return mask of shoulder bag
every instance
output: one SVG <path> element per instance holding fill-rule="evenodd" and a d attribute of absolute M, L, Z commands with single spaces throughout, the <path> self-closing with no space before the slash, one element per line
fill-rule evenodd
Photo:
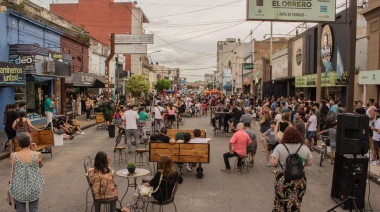
<path fill-rule="evenodd" d="M 153 188 L 154 187 L 148 186 L 143 185 L 143 186 L 140 191 L 141 196 L 142 195 L 151 197 L 153 193 L 157 192 L 158 188 L 159 189 L 162 179 L 163 175 L 161 172 L 159 183 L 156 189 L 154 191 Z"/>
<path fill-rule="evenodd" d="M 13 171 L 14 167 L 14 159 L 15 155 L 13 155 L 13 159 L 11 165 L 12 166 L 11 169 L 10 179 L 8 183 L 7 197 L 8 203 L 10 206 L 14 205 L 15 207 L 15 203 L 14 198 L 10 195 L 10 191 L 12 184 Z"/>

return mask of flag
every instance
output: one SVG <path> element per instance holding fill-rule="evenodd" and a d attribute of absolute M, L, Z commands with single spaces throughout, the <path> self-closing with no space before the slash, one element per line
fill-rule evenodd
<path fill-rule="evenodd" d="M 339 79 L 341 78 L 344 72 L 344 69 L 342 59 L 339 48 L 338 46 L 337 51 L 337 62 L 336 69 Z"/>
<path fill-rule="evenodd" d="M 326 62 L 325 65 L 325 77 L 329 76 L 328 75 L 328 72 L 332 70 L 332 63 L 326 58 L 324 53 L 323 52 L 322 50 L 321 55 L 322 53 L 322 58 L 324 58 Z"/>
<path fill-rule="evenodd" d="M 256 75 L 255 80 L 255 86 L 259 81 L 257 77 Z"/>

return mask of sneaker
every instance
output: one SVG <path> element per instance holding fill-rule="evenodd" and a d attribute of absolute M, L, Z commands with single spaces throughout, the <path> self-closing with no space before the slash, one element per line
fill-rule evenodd
<path fill-rule="evenodd" d="M 84 133 L 83 130 L 80 134 L 83 135 L 87 133 Z"/>
<path fill-rule="evenodd" d="M 82 133 L 78 131 L 75 133 L 80 134 Z"/>
<path fill-rule="evenodd" d="M 192 171 L 192 167 L 189 165 L 187 165 L 187 169 L 190 173 Z"/>
<path fill-rule="evenodd" d="M 271 164 L 269 163 L 266 164 L 267 167 L 271 167 Z"/>
<path fill-rule="evenodd" d="M 231 169 L 223 168 L 225 169 L 221 169 L 221 172 L 224 172 L 231 173 Z"/>
<path fill-rule="evenodd" d="M 371 164 L 375 166 L 379 166 L 380 165 L 380 161 L 373 161 Z"/>
<path fill-rule="evenodd" d="M 73 135 L 71 135 L 69 139 L 71 140 L 74 139 L 75 136 Z"/>

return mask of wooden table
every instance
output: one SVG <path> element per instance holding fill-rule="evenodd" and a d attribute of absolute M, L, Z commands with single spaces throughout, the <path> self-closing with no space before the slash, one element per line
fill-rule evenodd
<path fill-rule="evenodd" d="M 127 185 L 127 189 L 125 193 L 120 202 L 122 205 L 122 202 L 126 195 L 129 189 L 129 187 L 132 187 L 137 188 L 137 182 L 136 184 L 137 177 L 141 177 L 149 174 L 150 172 L 149 170 L 141 168 L 136 168 L 134 173 L 132 175 L 128 175 L 128 173 L 127 169 L 122 169 L 117 171 L 116 174 L 116 175 L 120 177 L 127 178 L 128 182 Z M 130 178 L 133 178 L 133 183 L 130 183 Z"/>

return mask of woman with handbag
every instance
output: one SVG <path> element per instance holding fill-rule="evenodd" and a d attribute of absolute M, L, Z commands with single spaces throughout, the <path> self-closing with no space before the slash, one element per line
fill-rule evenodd
<path fill-rule="evenodd" d="M 274 206 L 273 211 L 300 211 L 302 200 L 305 193 L 307 184 L 307 180 L 303 169 L 297 173 L 303 173 L 303 177 L 296 179 L 291 179 L 287 178 L 287 174 L 286 170 L 288 165 L 292 166 L 292 172 L 294 172 L 293 166 L 286 163 L 288 158 L 291 157 L 290 154 L 298 154 L 299 161 L 302 161 L 302 168 L 305 166 L 311 166 L 313 162 L 312 159 L 312 155 L 308 147 L 304 145 L 304 141 L 299 131 L 294 127 L 288 127 L 285 131 L 283 135 L 282 144 L 278 145 L 274 150 L 272 154 L 271 165 L 276 168 L 279 164 L 283 169 L 280 171 L 275 171 L 275 181 L 274 185 L 275 189 L 275 193 Z"/>
<path fill-rule="evenodd" d="M 105 199 L 118 198 L 118 194 L 114 182 L 114 177 L 110 168 L 109 169 L 109 164 L 110 160 L 105 152 L 99 151 L 96 155 L 94 163 L 94 167 L 88 169 L 88 174 L 90 181 L 92 185 L 93 192 L 95 196 L 95 199 Z M 115 203 L 111 205 L 111 210 L 112 212 L 116 210 L 116 200 Z M 95 212 L 100 212 L 100 205 L 95 204 Z"/>
<path fill-rule="evenodd" d="M 278 121 L 276 124 L 274 131 L 276 139 L 276 143 L 281 143 L 281 142 L 283 135 L 283 134 L 288 127 L 292 126 L 291 122 L 289 121 L 290 119 L 290 113 L 285 112 L 287 113 L 281 113 L 281 121 Z"/>
<path fill-rule="evenodd" d="M 158 171 L 150 182 L 144 184 L 137 187 L 136 191 L 132 198 L 132 200 L 123 207 L 121 211 L 130 212 L 132 208 L 140 211 L 144 211 L 144 206 L 146 202 L 153 201 L 163 202 L 167 200 L 172 196 L 172 192 L 177 192 L 173 190 L 176 183 L 182 184 L 183 180 L 179 173 L 175 171 L 171 157 L 168 155 L 162 155 L 158 163 L 159 170 Z"/>
<path fill-rule="evenodd" d="M 38 202 L 41 195 L 44 182 L 40 172 L 40 169 L 43 165 L 41 153 L 34 151 L 36 146 L 34 143 L 31 143 L 31 139 L 29 133 L 21 133 L 19 136 L 18 143 L 21 149 L 21 150 L 10 155 L 10 163 L 12 168 L 10 182 L 10 187 L 9 191 L 12 198 L 14 198 L 17 210 L 17 212 L 26 212 L 26 203 L 29 202 L 29 212 L 38 212 Z"/>

